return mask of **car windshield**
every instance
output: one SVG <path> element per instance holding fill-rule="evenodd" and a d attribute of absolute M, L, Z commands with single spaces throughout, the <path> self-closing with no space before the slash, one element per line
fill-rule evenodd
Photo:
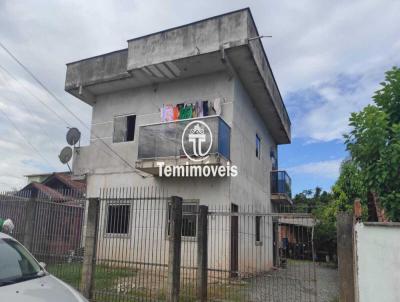
<path fill-rule="evenodd" d="M 23 246 L 16 241 L 11 239 L 0 239 L 0 286 L 11 284 L 24 281 L 31 279 L 40 277 L 44 275 L 42 269 L 38 263 L 28 252 Z"/>

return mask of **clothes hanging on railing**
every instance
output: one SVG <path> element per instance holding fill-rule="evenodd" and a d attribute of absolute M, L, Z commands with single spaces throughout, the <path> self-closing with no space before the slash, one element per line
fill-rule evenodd
<path fill-rule="evenodd" d="M 203 114 L 203 101 L 198 101 L 196 102 L 197 110 L 197 117 L 201 117 L 205 116 Z"/>
<path fill-rule="evenodd" d="M 173 109 L 173 119 L 174 121 L 179 119 L 179 110 L 178 106 L 174 106 Z"/>
<path fill-rule="evenodd" d="M 173 115 L 174 117 L 173 109 L 174 111 L 174 106 L 172 105 L 166 105 L 165 108 L 165 121 L 167 122 L 172 121 L 174 120 Z"/>
<path fill-rule="evenodd" d="M 216 98 L 213 102 L 213 108 L 215 112 L 216 115 L 221 115 L 222 111 L 222 102 L 220 98 Z"/>
<path fill-rule="evenodd" d="M 165 107 L 164 105 L 160 108 L 161 122 L 165 122 Z"/>
<path fill-rule="evenodd" d="M 192 104 L 186 104 L 180 111 L 179 119 L 187 119 L 192 118 L 193 113 L 193 109 Z"/>
<path fill-rule="evenodd" d="M 208 116 L 209 114 L 209 112 L 208 101 L 204 101 L 202 102 L 203 116 Z"/>
<path fill-rule="evenodd" d="M 195 101 L 194 103 L 180 103 L 174 106 L 169 104 L 164 105 L 160 108 L 161 120 L 163 122 L 168 122 L 178 120 L 193 118 L 209 116 L 210 114 L 214 114 L 221 115 L 222 111 L 222 98 L 217 98 L 212 101 L 204 100 Z"/>

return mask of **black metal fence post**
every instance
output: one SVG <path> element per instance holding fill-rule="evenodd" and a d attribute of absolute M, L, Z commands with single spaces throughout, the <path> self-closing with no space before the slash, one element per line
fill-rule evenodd
<path fill-rule="evenodd" d="M 180 282 L 180 276 L 181 254 L 181 243 L 182 221 L 182 198 L 176 196 L 172 196 L 171 200 L 170 209 L 170 225 L 169 248 L 168 275 L 167 286 L 167 301 L 172 302 L 179 302 Z"/>
<path fill-rule="evenodd" d="M 198 226 L 197 247 L 197 297 L 200 302 L 207 301 L 207 279 L 208 275 L 207 271 L 208 267 L 208 223 L 207 219 L 208 213 L 208 207 L 203 205 L 199 206 Z"/>
<path fill-rule="evenodd" d="M 99 225 L 98 226 L 99 220 L 100 200 L 97 198 L 88 198 L 88 211 L 86 223 L 85 235 L 84 254 L 81 281 L 81 289 L 82 293 L 86 298 L 91 299 L 92 297 L 92 292 L 94 285 L 95 264 L 97 243 L 97 237 Z"/>

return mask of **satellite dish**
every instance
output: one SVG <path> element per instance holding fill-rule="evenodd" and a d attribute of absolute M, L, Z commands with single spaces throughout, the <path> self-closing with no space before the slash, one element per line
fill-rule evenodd
<path fill-rule="evenodd" d="M 72 148 L 68 146 L 67 146 L 63 148 L 59 155 L 59 160 L 60 158 L 61 163 L 66 164 L 71 160 L 72 156 Z"/>
<path fill-rule="evenodd" d="M 77 128 L 73 127 L 75 128 L 70 128 L 67 133 L 66 136 L 67 143 L 72 146 L 74 146 L 80 139 L 81 135 L 80 131 Z"/>

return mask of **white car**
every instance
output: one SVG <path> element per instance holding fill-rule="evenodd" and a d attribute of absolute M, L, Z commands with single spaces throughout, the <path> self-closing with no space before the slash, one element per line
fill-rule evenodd
<path fill-rule="evenodd" d="M 81 302 L 88 301 L 78 292 L 70 286 L 47 272 L 44 268 L 28 251 L 25 247 L 12 237 L 0 232 L 0 301 L 25 302 L 55 302 Z"/>

